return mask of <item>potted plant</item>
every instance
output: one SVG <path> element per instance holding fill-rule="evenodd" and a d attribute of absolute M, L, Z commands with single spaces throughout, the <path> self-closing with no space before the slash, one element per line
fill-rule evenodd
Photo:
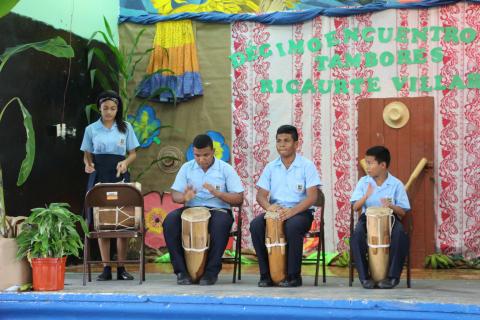
<path fill-rule="evenodd" d="M 88 229 L 84 219 L 69 210 L 69 205 L 65 203 L 53 203 L 45 208 L 39 208 L 31 209 L 32 213 L 26 220 L 23 226 L 22 231 L 16 238 L 18 246 L 17 258 L 27 257 L 31 259 L 33 279 L 33 289 L 39 291 L 63 290 L 64 286 L 64 280 L 66 257 L 70 255 L 79 257 L 79 252 L 83 248 L 83 244 L 79 235 L 76 229 L 76 223 L 79 223 L 86 234 Z"/>

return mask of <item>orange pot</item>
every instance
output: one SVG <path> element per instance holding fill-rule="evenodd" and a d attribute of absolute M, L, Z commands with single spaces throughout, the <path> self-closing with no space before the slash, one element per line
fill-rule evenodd
<path fill-rule="evenodd" d="M 66 257 L 61 258 L 32 258 L 32 265 L 33 287 L 35 291 L 51 291 L 62 290 L 64 287 L 65 270 L 66 262 Z"/>

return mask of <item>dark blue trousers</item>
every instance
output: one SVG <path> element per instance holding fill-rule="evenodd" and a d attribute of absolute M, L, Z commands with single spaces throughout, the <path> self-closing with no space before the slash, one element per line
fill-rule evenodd
<path fill-rule="evenodd" d="M 226 212 L 222 211 L 212 210 L 210 212 L 211 216 L 209 221 L 208 228 L 210 236 L 210 246 L 208 250 L 207 261 L 204 275 L 213 276 L 217 276 L 221 270 L 222 266 L 221 259 L 224 253 L 229 238 L 229 234 L 234 220 L 231 211 Z M 173 265 L 174 273 L 178 274 L 179 272 L 188 273 L 185 262 L 184 251 L 182 245 L 181 214 L 185 208 L 179 208 L 169 213 L 163 223 L 163 228 L 165 240 L 169 251 L 172 265 Z"/>
<path fill-rule="evenodd" d="M 403 228 L 401 221 L 396 218 L 392 231 L 390 248 L 389 253 L 389 265 L 387 277 L 394 278 L 400 278 L 403 267 L 409 248 L 409 239 Z M 360 217 L 358 222 L 351 237 L 350 244 L 352 248 L 353 256 L 360 280 L 365 280 L 370 278 L 368 262 L 367 258 L 368 250 L 367 238 L 366 217 L 364 213 Z"/>
<path fill-rule="evenodd" d="M 300 276 L 303 250 L 303 240 L 306 233 L 310 229 L 313 219 L 312 210 L 307 210 L 296 215 L 288 219 L 284 222 L 284 228 L 287 244 L 287 275 L 290 277 L 295 277 Z M 265 212 L 252 220 L 250 226 L 251 237 L 257 256 L 261 275 L 269 275 L 268 253 L 265 244 L 266 223 L 264 218 Z"/>

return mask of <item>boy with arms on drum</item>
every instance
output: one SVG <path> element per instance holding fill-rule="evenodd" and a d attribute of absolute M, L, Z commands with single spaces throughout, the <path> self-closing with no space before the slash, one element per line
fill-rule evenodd
<path fill-rule="evenodd" d="M 195 137 L 193 144 L 194 159 L 182 165 L 171 188 L 174 202 L 185 204 L 185 208 L 180 208 L 169 213 L 163 223 L 164 235 L 171 259 L 174 271 L 177 276 L 177 284 L 182 285 L 192 284 L 192 280 L 187 271 L 182 243 L 182 229 L 181 215 L 184 209 L 188 207 L 206 207 L 210 209 L 210 219 L 208 225 L 208 229 L 210 236 L 210 244 L 204 273 L 199 282 L 200 285 L 214 285 L 222 266 L 221 259 L 227 244 L 233 220 L 231 206 L 241 205 L 243 201 L 243 187 L 239 177 L 231 165 L 214 157 L 213 141 L 208 135 L 202 134 Z"/>
<path fill-rule="evenodd" d="M 396 220 L 391 231 L 389 259 L 387 278 L 378 283 L 378 287 L 384 289 L 390 289 L 398 285 L 400 276 L 409 247 L 409 239 L 403 228 L 399 220 L 410 210 L 410 203 L 403 183 L 398 179 L 389 173 L 388 169 L 390 162 L 390 153 L 388 149 L 382 146 L 376 146 L 369 148 L 366 152 L 367 175 L 360 179 L 350 199 L 354 212 L 362 212 L 356 225 L 350 241 L 356 268 L 358 272 L 360 281 L 363 287 L 370 290 L 376 286 L 370 276 L 368 262 L 366 256 L 368 252 L 366 222 L 366 217 L 365 212 L 368 207 L 387 207 L 392 209 Z"/>
<path fill-rule="evenodd" d="M 310 229 L 313 219 L 313 206 L 317 198 L 317 189 L 321 184 L 319 176 L 314 164 L 309 160 L 296 153 L 298 146 L 298 133 L 296 127 L 289 125 L 284 125 L 278 128 L 276 135 L 276 147 L 279 157 L 266 165 L 257 184 L 259 188 L 256 199 L 260 206 L 268 212 L 278 212 L 280 219 L 284 221 L 284 229 L 287 245 L 286 251 L 287 259 L 286 277 L 278 285 L 282 287 L 297 287 L 302 285 L 301 268 L 303 249 L 303 239 L 306 232 Z M 268 260 L 268 254 L 265 242 L 266 223 L 264 218 L 265 214 L 261 214 L 251 221 L 250 228 L 252 240 L 259 262 L 260 276 L 259 287 L 273 287 Z"/>

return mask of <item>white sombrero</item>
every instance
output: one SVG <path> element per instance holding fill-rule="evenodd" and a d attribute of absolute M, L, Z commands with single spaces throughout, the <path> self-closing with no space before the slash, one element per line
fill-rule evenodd
<path fill-rule="evenodd" d="M 398 129 L 406 125 L 409 120 L 410 115 L 408 107 L 403 103 L 399 101 L 393 101 L 385 106 L 383 112 L 383 117 L 384 121 L 389 127 Z"/>

